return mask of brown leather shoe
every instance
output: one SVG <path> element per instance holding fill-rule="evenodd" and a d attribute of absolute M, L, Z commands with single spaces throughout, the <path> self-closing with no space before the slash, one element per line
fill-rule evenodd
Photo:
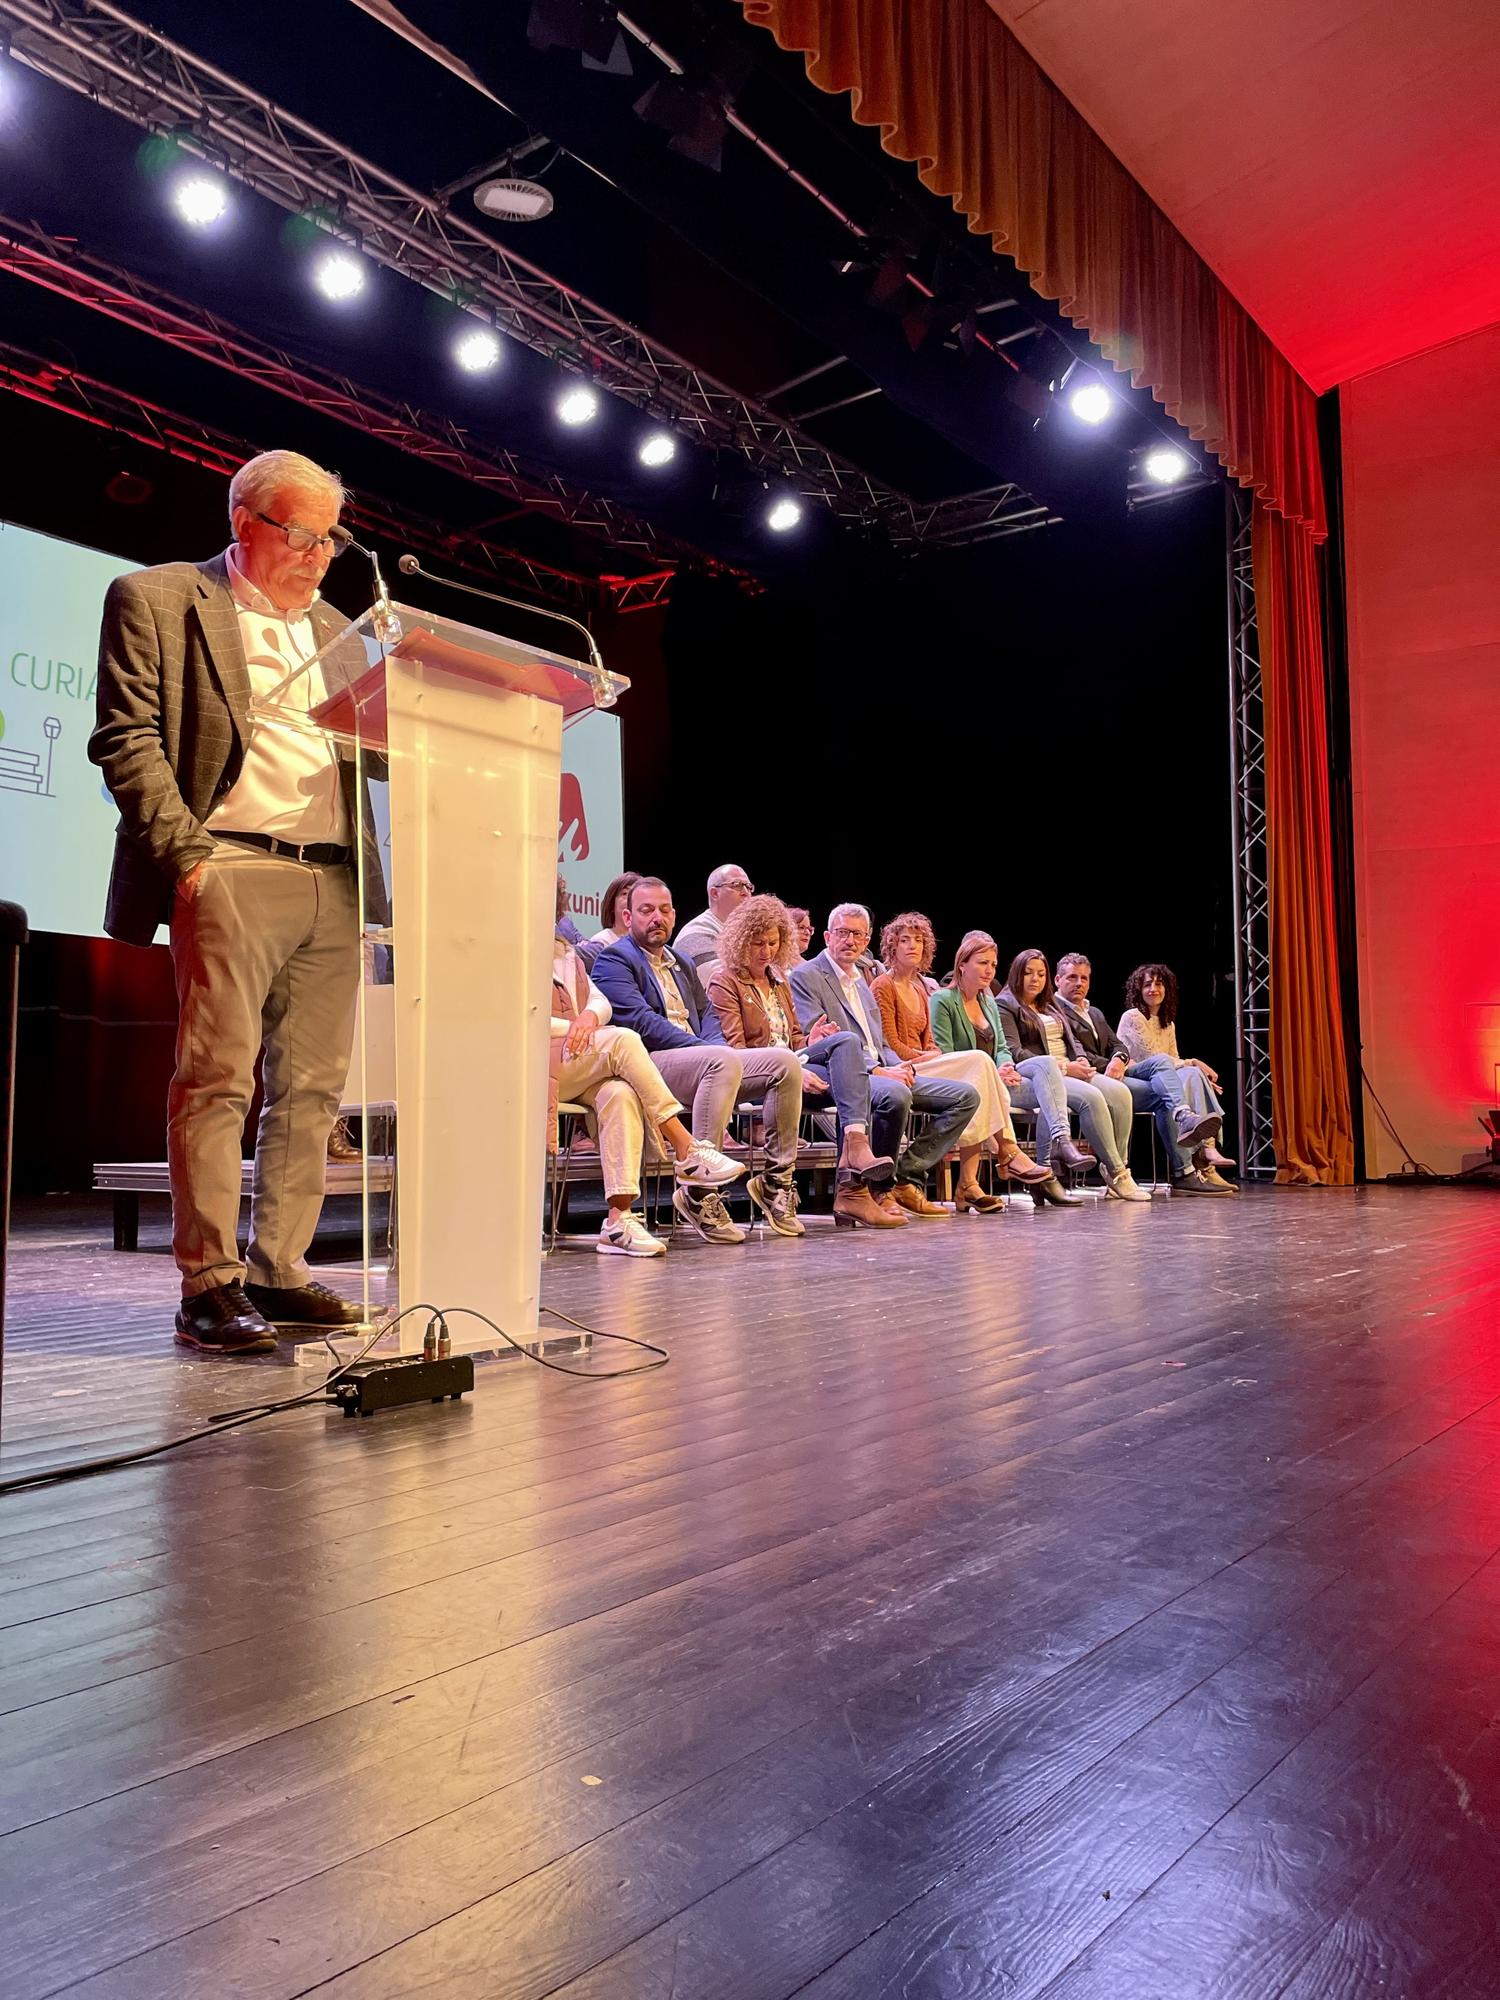
<path fill-rule="evenodd" d="M 330 1130 L 327 1146 L 327 1156 L 330 1162 L 341 1164 L 356 1164 L 362 1159 L 362 1149 L 353 1138 L 346 1119 L 340 1117 L 335 1120 Z"/>
<path fill-rule="evenodd" d="M 1070 1139 L 1053 1139 L 1050 1156 L 1052 1166 L 1061 1165 L 1076 1171 L 1087 1171 L 1095 1165 L 1095 1157 L 1091 1150 L 1085 1150 Z"/>
<path fill-rule="evenodd" d="M 869 1189 L 859 1184 L 851 1183 L 840 1187 L 835 1196 L 833 1214 L 836 1227 L 845 1228 L 859 1226 L 886 1229 L 905 1226 L 905 1216 L 893 1216 L 874 1198 Z"/>
<path fill-rule="evenodd" d="M 896 1183 L 892 1191 L 892 1198 L 906 1213 L 920 1217 L 937 1217 L 950 1215 L 952 1211 L 944 1206 L 929 1201 L 920 1188 L 913 1183 L 901 1181 Z"/>
<path fill-rule="evenodd" d="M 889 1216 L 893 1217 L 900 1225 L 905 1226 L 907 1218 L 903 1210 L 895 1200 L 890 1188 L 872 1188 L 870 1191 L 878 1206 Z"/>

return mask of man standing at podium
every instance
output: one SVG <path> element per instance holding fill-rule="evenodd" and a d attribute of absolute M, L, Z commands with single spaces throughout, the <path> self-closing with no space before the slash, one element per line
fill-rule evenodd
<path fill-rule="evenodd" d="M 96 725 L 88 748 L 121 812 L 104 924 L 111 937 L 149 946 L 160 923 L 168 923 L 180 1018 L 167 1118 L 174 1252 L 183 1284 L 176 1339 L 212 1355 L 243 1356 L 275 1349 L 275 1323 L 324 1328 L 358 1323 L 359 1311 L 310 1278 L 305 1256 L 323 1205 L 327 1140 L 347 1073 L 360 968 L 353 842 L 356 824 L 353 763 L 296 718 L 365 668 L 358 640 L 278 692 L 279 685 L 346 623 L 318 594 L 328 563 L 351 539 L 337 523 L 345 496 L 337 478 L 300 454 L 273 450 L 243 464 L 229 484 L 230 548 L 205 562 L 175 562 L 117 578 L 106 595 L 101 634 Z M 237 1251 L 242 1136 L 262 1048 L 264 1101 L 257 1134 L 248 1256 Z M 250 713 L 252 700 L 282 707 L 289 723 Z"/>

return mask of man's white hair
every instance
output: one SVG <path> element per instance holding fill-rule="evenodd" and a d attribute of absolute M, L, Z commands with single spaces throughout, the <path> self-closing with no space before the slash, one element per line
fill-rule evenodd
<path fill-rule="evenodd" d="M 253 513 L 266 512 L 278 496 L 290 489 L 309 489 L 323 493 L 341 509 L 347 495 L 338 477 L 302 454 L 288 450 L 273 450 L 258 455 L 241 466 L 232 477 L 229 490 L 228 508 L 231 525 L 237 508 L 244 507 Z"/>
<path fill-rule="evenodd" d="M 725 863 L 715 868 L 708 878 L 707 889 L 711 893 L 723 887 L 731 876 L 745 876 L 746 871 L 737 864 Z"/>
<path fill-rule="evenodd" d="M 870 911 L 864 906 L 854 902 L 846 902 L 836 905 L 829 913 L 826 925 L 827 930 L 835 929 L 841 919 L 852 916 L 862 918 L 868 927 L 873 928 L 873 922 Z"/>

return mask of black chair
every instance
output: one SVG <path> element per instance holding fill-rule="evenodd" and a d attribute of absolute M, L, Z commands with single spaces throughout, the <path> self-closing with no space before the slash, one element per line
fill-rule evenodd
<path fill-rule="evenodd" d="M 20 950 L 28 938 L 26 912 L 14 903 L 0 901 L 0 1396 L 3 1392 L 5 1285 L 10 1213 L 12 1152 Z"/>

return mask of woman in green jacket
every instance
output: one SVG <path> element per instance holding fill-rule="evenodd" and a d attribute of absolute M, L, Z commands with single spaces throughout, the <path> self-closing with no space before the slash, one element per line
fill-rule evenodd
<path fill-rule="evenodd" d="M 946 1052 L 978 1049 L 995 1062 L 1008 1097 L 1035 1105 L 1037 1100 L 1026 1078 L 1017 1070 L 991 986 L 998 969 L 998 948 L 993 938 L 980 930 L 966 933 L 958 948 L 950 983 L 930 995 L 932 1035 L 939 1048 Z M 1080 1197 L 1066 1193 L 1051 1170 L 1034 1171 L 1028 1190 L 1035 1198 L 1059 1205 L 1080 1205 Z M 1011 1167 L 1012 1178 L 1021 1178 Z"/>

